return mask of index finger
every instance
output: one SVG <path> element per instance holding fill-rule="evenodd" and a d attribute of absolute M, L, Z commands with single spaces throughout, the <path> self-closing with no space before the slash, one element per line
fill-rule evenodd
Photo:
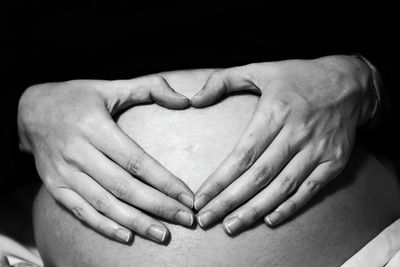
<path fill-rule="evenodd" d="M 196 210 L 199 210 L 213 198 L 231 184 L 253 165 L 253 164 L 267 148 L 271 144 L 282 128 L 285 114 L 280 112 L 276 112 L 270 106 L 263 103 L 264 99 L 261 99 L 258 107 L 245 132 L 238 143 L 235 148 L 222 163 L 199 188 L 196 193 L 194 206 Z"/>
<path fill-rule="evenodd" d="M 192 97 L 191 102 L 192 106 L 200 108 L 203 107 L 208 106 L 214 103 L 218 100 L 224 95 L 232 92 L 243 91 L 251 91 L 256 93 L 261 94 L 261 91 L 255 84 L 252 80 L 252 74 L 254 70 L 254 64 L 248 64 L 248 65 L 220 70 L 217 70 L 212 73 L 203 87 L 196 95 Z"/>
<path fill-rule="evenodd" d="M 156 160 L 145 152 L 141 147 L 128 136 L 110 119 L 110 120 L 104 123 L 101 130 L 97 130 L 97 131 L 105 134 L 94 134 L 91 138 L 92 144 L 98 149 L 131 174 L 141 180 L 169 196 L 179 201 L 191 209 L 193 206 L 193 193 L 185 183 L 165 168 Z"/>
<path fill-rule="evenodd" d="M 389 226 L 382 232 L 352 257 L 342 265 L 342 267 L 371 266 L 384 266 L 400 249 L 400 219 L 399 219 Z"/>

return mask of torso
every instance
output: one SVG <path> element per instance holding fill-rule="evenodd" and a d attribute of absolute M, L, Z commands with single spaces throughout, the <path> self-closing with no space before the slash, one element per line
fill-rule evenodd
<path fill-rule="evenodd" d="M 110 240 L 89 229 L 56 203 L 43 187 L 36 200 L 34 215 L 35 234 L 42 257 L 49 265 L 62 266 L 338 266 L 352 255 L 384 228 L 400 216 L 400 191 L 397 179 L 393 172 L 365 150 L 361 145 L 357 144 L 348 165 L 343 173 L 327 186 L 310 204 L 291 220 L 272 230 L 260 222 L 250 229 L 235 237 L 227 237 L 220 224 L 208 230 L 204 230 L 197 226 L 191 229 L 167 223 L 171 233 L 171 241 L 164 246 L 136 236 L 132 245 L 124 245 Z M 189 109 L 181 111 L 171 111 L 155 105 L 148 105 L 135 107 L 122 114 L 118 121 L 120 127 L 149 153 L 184 181 L 194 192 L 231 150 L 246 127 L 258 102 L 258 96 L 242 94 L 230 97 L 216 105 L 205 109 Z M 202 87 L 209 73 L 208 70 L 168 73 L 166 78 L 176 90 L 190 96 Z"/>

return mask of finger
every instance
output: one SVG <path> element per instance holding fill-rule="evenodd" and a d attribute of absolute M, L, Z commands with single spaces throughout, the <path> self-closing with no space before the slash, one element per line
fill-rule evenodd
<path fill-rule="evenodd" d="M 267 148 L 280 132 L 283 126 L 284 119 L 281 113 L 276 114 L 269 109 L 263 108 L 266 106 L 260 103 L 245 132 L 238 143 L 235 148 L 222 163 L 199 188 L 196 193 L 194 206 L 196 210 L 200 210 L 212 199 L 228 186 L 253 165 L 253 164 Z M 291 140 L 292 138 L 287 139 Z"/>
<path fill-rule="evenodd" d="M 118 200 L 87 175 L 82 173 L 75 173 L 74 176 L 75 183 L 73 189 L 83 197 L 93 207 L 102 214 L 116 222 L 128 228 L 134 232 L 146 238 L 149 238 L 157 242 L 162 243 L 164 242 L 169 234 L 167 227 L 161 223 L 140 211 Z"/>
<path fill-rule="evenodd" d="M 119 128 L 115 123 L 111 122 L 112 123 L 104 123 L 101 129 L 96 129 L 104 134 L 94 134 L 90 137 L 93 145 L 119 165 L 135 177 L 150 185 L 160 191 L 184 204 L 191 209 L 193 206 L 193 193 L 185 183 L 165 168 L 157 161 L 149 155 L 138 145 L 123 132 Z M 96 165 L 101 166 L 97 162 Z"/>
<path fill-rule="evenodd" d="M 319 165 L 309 176 L 301 185 L 294 195 L 289 198 L 281 204 L 280 204 L 276 210 L 264 218 L 266 224 L 270 226 L 274 226 L 284 221 L 295 213 L 304 206 L 330 181 L 337 176 L 339 172 L 337 168 L 333 168 L 330 163 L 326 162 Z"/>
<path fill-rule="evenodd" d="M 311 157 L 309 151 L 303 150 L 297 154 L 293 158 L 269 185 L 245 204 L 224 219 L 224 230 L 229 234 L 235 234 L 256 222 L 259 219 L 284 200 L 293 192 L 310 173 L 315 168 L 316 160 Z"/>
<path fill-rule="evenodd" d="M 259 192 L 263 188 L 276 176 L 283 167 L 297 152 L 297 145 L 287 141 L 290 137 L 288 131 L 284 131 L 276 137 L 269 147 L 253 165 L 239 178 L 230 185 L 203 208 L 198 215 L 198 219 L 199 223 L 202 227 L 206 227 L 227 214 L 239 206 Z"/>
<path fill-rule="evenodd" d="M 109 109 L 112 110 L 120 110 L 123 108 L 140 103 L 152 103 L 154 102 L 164 107 L 172 109 L 183 109 L 190 106 L 190 99 L 175 91 L 161 75 L 150 75 L 128 80 L 116 80 L 108 84 L 107 90 L 111 89 L 118 98 L 106 97 L 109 103 L 111 101 Z"/>
<path fill-rule="evenodd" d="M 394 257 L 397 252 L 400 251 L 400 218 L 384 230 L 376 237 L 347 261 L 342 267 L 371 266 L 384 266 L 390 259 Z"/>
<path fill-rule="evenodd" d="M 104 188 L 118 198 L 136 207 L 173 222 L 188 226 L 192 226 L 194 219 L 193 214 L 190 208 L 173 199 L 142 182 L 133 177 L 123 169 L 110 160 L 92 146 L 88 146 L 83 149 L 83 153 L 79 158 L 77 165 L 81 166 L 82 171 L 87 174 L 98 182 Z M 74 186 L 80 186 L 80 183 Z"/>
<path fill-rule="evenodd" d="M 389 262 L 384 266 L 386 267 L 396 267 L 400 266 L 400 251 L 398 251 L 393 258 L 391 258 Z"/>
<path fill-rule="evenodd" d="M 119 225 L 110 219 L 107 218 L 99 213 L 80 196 L 76 193 L 71 190 L 64 188 L 59 188 L 53 194 L 56 200 L 63 205 L 74 214 L 76 218 L 86 223 L 92 228 L 104 235 L 115 240 L 117 240 L 124 243 L 128 243 L 132 239 L 132 235 L 131 231 Z"/>
<path fill-rule="evenodd" d="M 259 88 L 252 82 L 251 78 L 251 74 L 254 67 L 253 63 L 248 65 L 220 70 L 217 70 L 212 73 L 203 87 L 191 100 L 192 106 L 200 108 L 203 107 L 208 106 L 214 103 L 224 95 L 232 92 L 241 91 L 251 91 L 260 94 L 261 92 Z"/>

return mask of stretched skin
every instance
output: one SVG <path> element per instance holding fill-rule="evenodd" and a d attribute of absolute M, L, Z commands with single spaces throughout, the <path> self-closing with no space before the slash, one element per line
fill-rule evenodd
<path fill-rule="evenodd" d="M 189 229 L 181 226 L 166 223 L 171 232 L 171 238 L 168 244 L 162 246 L 136 235 L 132 244 L 124 245 L 107 239 L 80 222 L 53 200 L 45 188 L 41 189 L 35 201 L 33 218 L 36 238 L 43 259 L 47 266 L 337 266 L 344 262 L 387 226 L 400 216 L 400 189 L 398 181 L 390 165 L 384 164 L 357 143 L 345 171 L 323 190 L 296 216 L 289 221 L 276 228 L 269 228 L 261 221 L 245 232 L 235 237 L 230 237 L 225 234 L 220 223 L 204 231 L 198 226 Z M 119 126 L 149 153 L 180 178 L 181 178 L 194 192 L 232 149 L 247 125 L 257 104 L 258 97 L 254 95 L 240 94 L 225 99 L 216 105 L 203 109 L 189 109 L 181 111 L 173 111 L 154 105 L 146 105 L 132 108 L 121 115 L 118 119 Z M 211 70 L 194 70 L 167 73 L 163 74 L 175 90 L 190 97 L 203 86 Z"/>

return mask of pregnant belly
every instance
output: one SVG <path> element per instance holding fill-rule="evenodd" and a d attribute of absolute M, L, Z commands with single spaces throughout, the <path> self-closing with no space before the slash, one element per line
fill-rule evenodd
<path fill-rule="evenodd" d="M 323 190 L 296 217 L 276 228 L 272 229 L 260 222 L 250 229 L 235 237 L 228 237 L 224 232 L 220 223 L 205 231 L 197 226 L 190 229 L 167 223 L 171 233 L 171 241 L 165 245 L 159 245 L 136 235 L 132 245 L 124 245 L 107 239 L 81 223 L 52 199 L 46 189 L 42 188 L 35 201 L 34 212 L 35 236 L 42 256 L 47 265 L 53 266 L 337 266 L 341 264 L 384 228 L 400 216 L 400 192 L 398 182 L 393 172 L 365 150 L 362 146 L 357 144 L 349 163 L 344 172 Z M 135 107 L 122 114 L 117 121 L 120 127 L 149 153 L 184 181 L 194 192 L 231 150 L 244 130 L 254 111 L 258 100 L 256 96 L 243 94 L 230 97 L 211 107 L 204 109 L 189 109 L 181 111 L 171 111 L 155 105 L 147 105 Z M 206 70 L 166 73 L 165 77 L 176 90 L 186 95 L 190 96 L 203 85 L 210 71 Z"/>

